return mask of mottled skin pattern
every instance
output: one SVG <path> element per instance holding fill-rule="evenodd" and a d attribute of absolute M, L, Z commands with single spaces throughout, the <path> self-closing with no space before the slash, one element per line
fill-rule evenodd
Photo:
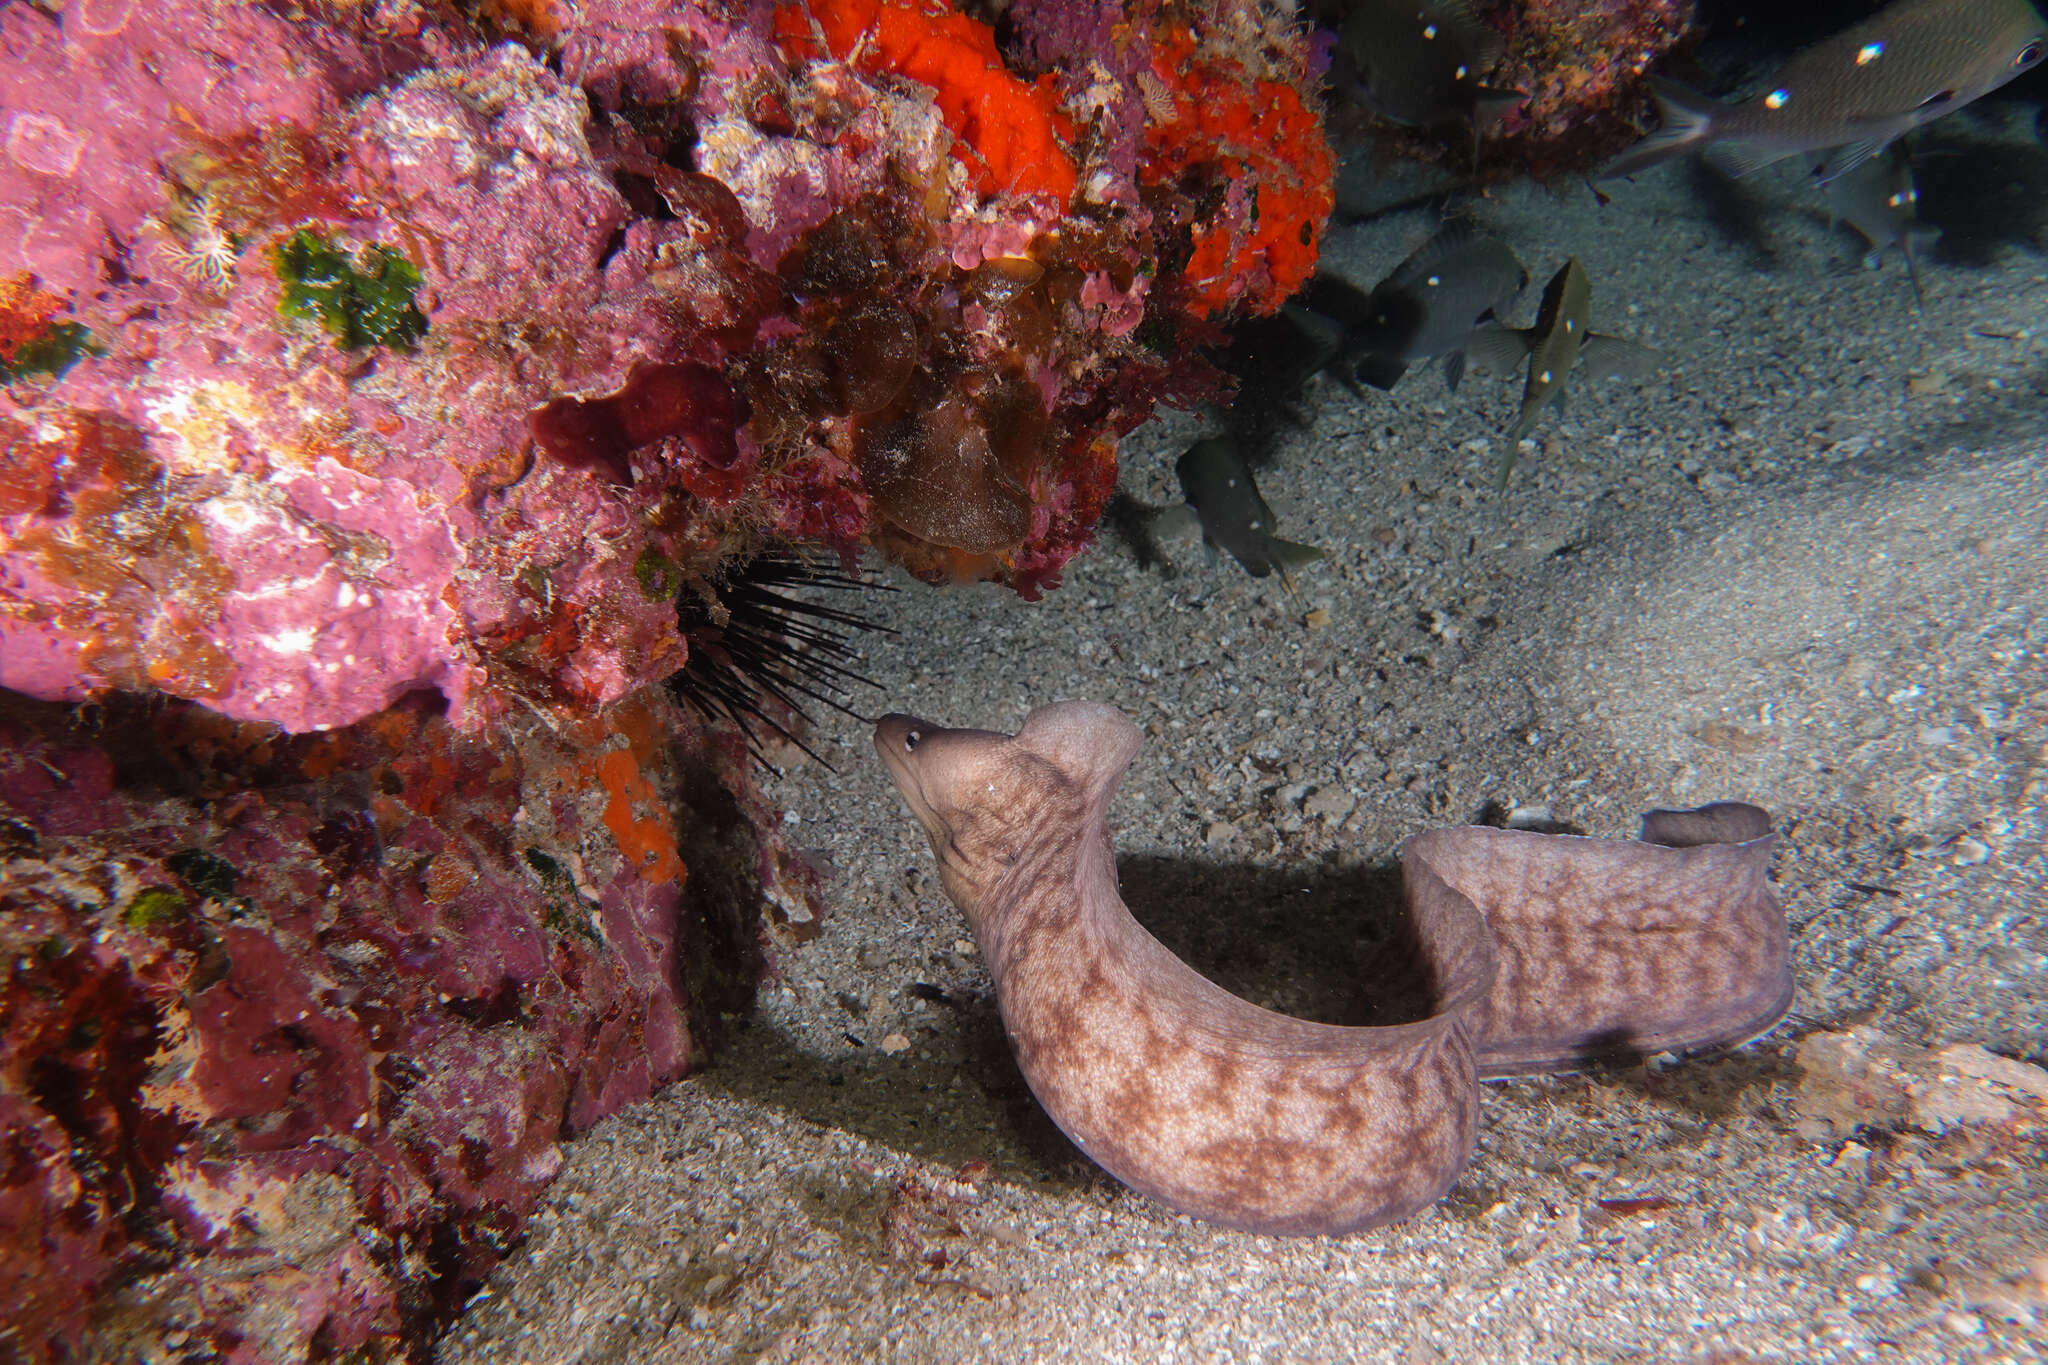
<path fill-rule="evenodd" d="M 1683 1049 L 1735 1041 L 1770 1025 L 1790 1002 L 1784 923 L 1763 879 L 1768 839 L 1736 845 L 1708 842 L 1763 818 L 1749 806 L 1664 814 L 1650 837 L 1691 849 L 1478 829 L 1437 831 L 1403 847 L 1406 905 L 1435 989 L 1433 1013 L 1418 1022 L 1388 1027 L 1339 1027 L 1295 1019 L 1239 1000 L 1191 970 L 1131 917 L 1119 894 L 1105 809 L 1139 745 L 1136 727 L 1112 706 L 1068 702 L 1033 711 L 1018 735 L 937 727 L 904 715 L 885 716 L 874 735 L 878 753 L 935 847 L 946 891 L 967 916 L 996 983 L 999 1007 L 1022 1072 L 1045 1110 L 1081 1149 L 1117 1178 L 1173 1208 L 1226 1225 L 1275 1234 L 1340 1234 L 1401 1218 L 1441 1197 L 1470 1158 L 1477 1120 L 1477 1076 L 1568 1066 L 1618 1046 Z"/>
<path fill-rule="evenodd" d="M 1793 993 L 1786 922 L 1767 881 L 1770 830 L 1761 810 L 1725 802 L 1696 812 L 1658 812 L 1645 819 L 1645 841 L 1599 840 L 1473 827 L 1429 831 L 1403 844 L 1403 866 L 1428 865 L 1479 908 L 1492 930 L 1498 967 L 1493 986 L 1469 1018 L 1481 1078 L 1567 1069 L 1603 1054 L 1701 1050 L 1743 1042 L 1774 1024 L 1787 1010 Z M 1717 842 L 1697 835 L 1718 814 L 1744 828 L 1743 841 Z"/>

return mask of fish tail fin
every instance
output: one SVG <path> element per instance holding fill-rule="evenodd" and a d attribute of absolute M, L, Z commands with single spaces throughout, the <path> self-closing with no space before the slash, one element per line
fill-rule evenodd
<path fill-rule="evenodd" d="M 1496 493 L 1504 492 L 1507 486 L 1518 455 L 1518 438 L 1512 438 L 1508 442 L 1496 468 L 1494 485 Z"/>
<path fill-rule="evenodd" d="M 1507 473 L 1513 462 L 1515 444 L 1528 435 L 1535 425 L 1541 412 L 1542 404 L 1525 404 L 1507 434 L 1508 452 L 1504 460 L 1500 483 L 1505 484 Z"/>
<path fill-rule="evenodd" d="M 1264 548 L 1266 560 L 1291 590 L 1292 584 L 1290 572 L 1306 565 L 1326 558 L 1325 552 L 1319 548 L 1274 537 L 1268 537 Z"/>
<path fill-rule="evenodd" d="M 1714 120 L 1723 106 L 1677 82 L 1654 76 L 1650 83 L 1662 120 L 1661 126 L 1608 163 L 1599 173 L 1601 180 L 1630 176 L 1680 155 L 1699 149 L 1712 140 Z"/>

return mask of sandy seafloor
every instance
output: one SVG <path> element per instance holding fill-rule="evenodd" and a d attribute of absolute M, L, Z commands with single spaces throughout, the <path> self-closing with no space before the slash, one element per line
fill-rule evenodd
<path fill-rule="evenodd" d="M 1164 573 L 1109 535 L 1038 605 L 995 587 L 868 594 L 867 610 L 900 633 L 864 643 L 868 709 L 1012 730 L 1031 706 L 1069 697 L 1115 702 L 1142 725 L 1147 742 L 1112 812 L 1127 899 L 1155 932 L 1205 970 L 1267 1004 L 1340 1021 L 1357 1005 L 1357 926 L 1388 910 L 1392 849 L 1416 830 L 1522 807 L 1599 835 L 1631 835 L 1637 811 L 1731 796 L 1767 805 L 1784 836 L 1775 871 L 1795 937 L 1795 1014 L 1765 1040 L 1723 1059 L 1485 1086 L 1479 1154 L 1447 1200 L 1398 1226 L 1340 1238 L 1288 1240 L 1216 1230 L 1151 1205 L 1092 1169 L 1037 1112 L 1006 1053 L 988 978 L 859 722 L 825 715 L 814 741 L 837 772 L 800 760 L 771 785 L 793 841 L 829 869 L 821 935 L 777 952 L 778 973 L 716 1066 L 578 1140 L 527 1241 L 443 1341 L 443 1361 L 2012 1361 L 2048 1358 L 2048 1307 L 2012 1285 L 2048 1269 L 2048 1178 L 2041 1143 L 1968 1133 L 1827 1135 L 1801 1120 L 1792 1050 L 1803 1033 L 1868 1021 L 1914 1043 L 1961 1041 L 2048 1061 L 2048 256 L 2048 150 L 1954 118 L 1924 207 L 1959 230 L 1923 264 L 1924 318 L 1896 254 L 1871 271 L 1789 171 L 1742 184 L 1755 232 L 1731 236 L 1682 165 L 1616 187 L 1602 209 L 1584 187 L 1501 191 L 1479 209 L 1518 249 L 1535 279 L 1516 320 L 1569 254 L 1592 274 L 1596 326 L 1659 347 L 1668 364 L 1644 383 L 1596 390 L 1542 423 L 1503 494 L 1492 481 L 1519 382 L 1415 373 L 1390 397 L 1318 380 L 1261 481 L 1284 534 L 1329 551 L 1286 585 L 1180 545 Z M 1170 413 L 1125 443 L 1124 488 L 1154 505 L 1174 500 L 1172 463 L 1205 419 Z M 1414 212 L 1333 233 L 1326 260 L 1370 284 L 1431 230 Z M 1665 1198 L 1661 1212 L 1609 1215 L 1598 1199 Z"/>

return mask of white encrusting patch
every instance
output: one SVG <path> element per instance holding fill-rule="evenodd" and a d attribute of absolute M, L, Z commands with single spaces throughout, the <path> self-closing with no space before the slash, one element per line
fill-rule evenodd
<path fill-rule="evenodd" d="M 280 654 L 304 654 L 311 651 L 316 635 L 315 629 L 311 627 L 295 627 L 258 639 L 264 647 Z"/>

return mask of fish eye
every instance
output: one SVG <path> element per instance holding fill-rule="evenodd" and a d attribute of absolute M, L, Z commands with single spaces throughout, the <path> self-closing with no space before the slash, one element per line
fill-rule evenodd
<path fill-rule="evenodd" d="M 2043 43 L 2037 39 L 2029 44 L 2016 55 L 2012 64 L 2015 68 L 2026 68 L 2036 63 L 2041 59 L 2044 49 Z"/>
<path fill-rule="evenodd" d="M 921 733 L 914 729 L 906 732 L 903 737 L 903 747 L 906 752 L 915 751 L 921 740 Z"/>

